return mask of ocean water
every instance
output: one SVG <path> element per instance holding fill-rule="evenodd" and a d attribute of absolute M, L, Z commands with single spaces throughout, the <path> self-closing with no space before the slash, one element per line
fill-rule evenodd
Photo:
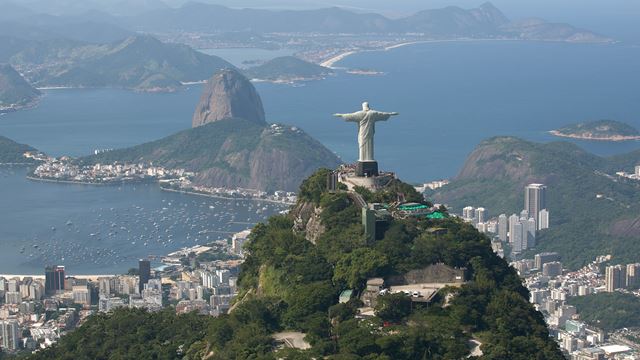
<path fill-rule="evenodd" d="M 180 248 L 206 244 L 216 240 L 229 239 L 232 233 L 239 232 L 286 208 L 280 204 L 228 200 L 161 191 L 156 184 L 143 184 L 116 186 L 98 186 L 74 184 L 57 184 L 25 180 L 27 169 L 20 167 L 0 167 L 0 274 L 42 274 L 45 264 L 62 264 L 73 274 L 120 274 L 137 265 L 138 259 L 150 256 L 161 257 Z"/>
<path fill-rule="evenodd" d="M 387 51 L 367 52 L 350 56 L 338 64 L 342 67 L 375 69 L 386 74 L 378 76 L 353 75 L 342 72 L 325 80 L 303 83 L 296 86 L 262 83 L 256 84 L 264 103 L 268 121 L 286 123 L 301 127 L 348 162 L 357 158 L 356 127 L 333 117 L 332 113 L 358 111 L 362 101 L 369 101 L 374 109 L 400 112 L 400 116 L 377 125 L 376 152 L 381 168 L 394 171 L 405 181 L 418 182 L 454 176 L 471 150 L 483 139 L 498 135 L 510 135 L 536 141 L 557 141 L 547 131 L 565 124 L 603 118 L 625 121 L 640 129 L 640 47 L 625 44 L 599 45 L 494 41 L 420 44 Z M 0 273 L 40 273 L 45 263 L 55 262 L 67 265 L 75 273 L 99 272 L 106 273 L 122 272 L 135 265 L 137 258 L 148 255 L 162 255 L 174 249 L 207 240 L 196 235 L 201 230 L 211 238 L 216 234 L 241 230 L 279 209 L 270 208 L 258 214 L 257 206 L 162 192 L 154 185 L 107 187 L 38 183 L 26 180 L 23 169 L 10 168 L 0 171 Z M 0 134 L 33 146 L 52 155 L 85 155 L 97 149 L 125 147 L 156 139 L 190 127 L 193 110 L 200 96 L 201 86 L 195 85 L 172 94 L 149 94 L 113 89 L 49 90 L 37 108 L 0 116 Z M 640 148 L 639 141 L 613 143 L 574 141 L 586 149 L 601 155 L 612 155 Z M 261 52 L 254 53 L 243 49 L 228 55 L 237 61 L 264 57 Z"/>

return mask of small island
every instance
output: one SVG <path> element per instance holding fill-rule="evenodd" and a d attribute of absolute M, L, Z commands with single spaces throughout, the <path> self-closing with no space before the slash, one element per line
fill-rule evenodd
<path fill-rule="evenodd" d="M 550 131 L 552 135 L 560 137 L 589 140 L 608 141 L 617 141 L 640 140 L 640 132 L 632 126 L 618 121 L 608 120 L 596 120 L 598 121 L 585 122 L 571 125 L 558 129 Z"/>
<path fill-rule="evenodd" d="M 266 81 L 278 83 L 292 83 L 298 81 L 320 80 L 325 78 L 334 74 L 332 69 L 309 62 L 303 60 L 292 56 L 285 56 L 273 59 L 261 65 L 247 69 L 244 74 L 251 79 L 262 81 Z"/>

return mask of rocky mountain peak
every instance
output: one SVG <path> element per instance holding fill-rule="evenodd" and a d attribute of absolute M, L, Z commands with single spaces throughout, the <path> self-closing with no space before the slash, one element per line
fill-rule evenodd
<path fill-rule="evenodd" d="M 249 80 L 237 71 L 232 69 L 225 69 L 215 74 L 206 84 L 194 114 L 191 126 L 196 127 L 221 120 L 231 118 L 242 118 L 258 124 L 266 124 L 265 115 L 261 99 L 256 90 Z"/>

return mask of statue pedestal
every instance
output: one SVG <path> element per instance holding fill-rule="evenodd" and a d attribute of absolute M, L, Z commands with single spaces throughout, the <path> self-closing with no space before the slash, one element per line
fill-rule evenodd
<path fill-rule="evenodd" d="M 361 177 L 369 177 L 378 176 L 379 174 L 377 161 L 358 161 L 356 167 L 356 176 Z"/>

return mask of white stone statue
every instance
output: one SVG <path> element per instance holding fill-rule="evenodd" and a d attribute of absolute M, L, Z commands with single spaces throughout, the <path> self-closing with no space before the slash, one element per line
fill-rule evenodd
<path fill-rule="evenodd" d="M 374 161 L 374 144 L 375 122 L 388 120 L 392 116 L 398 115 L 398 112 L 381 112 L 370 109 L 367 101 L 362 104 L 362 111 L 349 114 L 334 114 L 334 116 L 343 118 L 345 121 L 352 122 L 357 122 L 359 126 L 358 140 L 359 146 L 359 162 L 365 162 Z"/>

